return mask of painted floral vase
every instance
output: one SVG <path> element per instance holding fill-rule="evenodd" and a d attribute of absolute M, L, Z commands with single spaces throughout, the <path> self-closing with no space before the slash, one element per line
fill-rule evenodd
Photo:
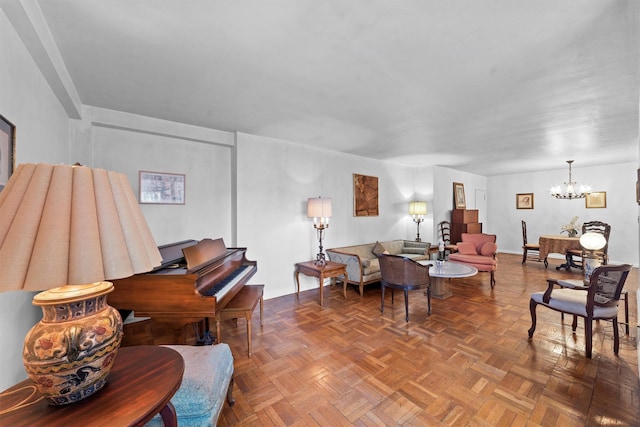
<path fill-rule="evenodd" d="M 93 394 L 104 386 L 113 364 L 122 339 L 122 320 L 117 310 L 107 304 L 107 294 L 114 288 L 110 282 L 99 282 L 85 287 L 66 286 L 42 292 L 34 297 L 33 304 L 42 307 L 43 319 L 32 328 L 26 336 L 23 351 L 23 360 L 27 373 L 36 387 L 51 405 L 64 405 L 81 400 Z"/>

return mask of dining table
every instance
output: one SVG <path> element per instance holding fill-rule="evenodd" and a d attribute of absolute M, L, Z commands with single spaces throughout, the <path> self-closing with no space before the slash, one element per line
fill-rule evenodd
<path fill-rule="evenodd" d="M 556 270 L 564 269 L 569 271 L 571 267 L 578 268 L 582 268 L 573 262 L 573 258 L 568 251 L 571 250 L 581 250 L 580 240 L 579 237 L 571 237 L 563 235 L 541 235 L 539 238 L 539 257 L 545 261 L 545 268 L 548 265 L 547 258 L 550 253 L 564 254 L 566 262 L 556 267 Z"/>

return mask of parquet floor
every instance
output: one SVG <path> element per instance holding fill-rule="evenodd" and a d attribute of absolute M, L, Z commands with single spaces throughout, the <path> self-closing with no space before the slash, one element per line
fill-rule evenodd
<path fill-rule="evenodd" d="M 593 359 L 584 357 L 584 324 L 580 322 L 576 333 L 572 334 L 569 317 L 562 323 L 559 313 L 538 307 L 538 327 L 531 344 L 526 337 L 530 326 L 529 297 L 532 292 L 546 289 L 546 277 L 572 276 L 555 270 L 553 259 L 546 271 L 542 263 L 529 262 L 523 268 L 517 255 L 501 254 L 495 290 L 490 290 L 488 274 L 451 281 L 453 298 L 432 301 L 432 316 L 426 317 L 426 298 L 419 290 L 410 294 L 410 321 L 405 323 L 402 299 L 397 297 L 393 307 L 388 296 L 384 314 L 380 313 L 380 291 L 377 285 L 366 286 L 363 298 L 350 286 L 345 300 L 339 287 L 325 287 L 325 307 L 320 307 L 317 289 L 264 301 L 264 326 L 260 327 L 257 309 L 253 319 L 253 357 L 247 358 L 244 320 L 224 322 L 222 340 L 231 346 L 235 360 L 235 406 L 231 408 L 225 403 L 219 426 L 550 426 L 640 425 L 640 391 L 635 340 L 636 310 L 635 293 L 630 291 L 631 335 L 627 337 L 622 329 L 619 357 L 613 354 L 612 323 L 595 322 Z M 635 268 L 627 282 L 627 289 L 635 290 L 639 277 Z"/>

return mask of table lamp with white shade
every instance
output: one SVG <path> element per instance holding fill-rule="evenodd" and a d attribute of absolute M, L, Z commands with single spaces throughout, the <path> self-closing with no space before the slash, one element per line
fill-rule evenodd
<path fill-rule="evenodd" d="M 316 257 L 315 264 L 316 265 L 321 267 L 326 265 L 326 258 L 323 249 L 323 244 L 322 242 L 324 230 L 329 227 L 329 219 L 332 215 L 332 198 L 326 198 L 318 197 L 316 198 L 309 198 L 307 208 L 308 208 L 307 217 L 309 218 L 313 218 L 314 222 L 314 228 L 316 229 L 319 242 L 319 251 Z"/>
<path fill-rule="evenodd" d="M 599 256 L 596 256 L 595 252 L 605 247 L 607 242 L 605 237 L 601 233 L 587 232 L 580 237 L 580 245 L 588 252 L 583 259 L 584 282 L 588 283 L 593 271 L 602 264 Z"/>
<path fill-rule="evenodd" d="M 25 369 L 37 388 L 50 404 L 59 405 L 76 402 L 93 394 L 105 385 L 122 338 L 122 320 L 118 312 L 107 304 L 107 296 L 114 286 L 105 280 L 118 279 L 149 271 L 161 264 L 161 257 L 126 176 L 119 173 L 79 166 L 40 164 L 20 164 L 0 194 L 0 291 L 44 291 L 34 297 L 33 304 L 42 307 L 43 319 L 26 335 L 23 351 Z"/>

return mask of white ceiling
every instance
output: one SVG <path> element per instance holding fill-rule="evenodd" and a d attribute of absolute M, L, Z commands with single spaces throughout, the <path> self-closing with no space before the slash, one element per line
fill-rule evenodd
<path fill-rule="evenodd" d="M 638 151 L 640 20 L 638 0 L 268 0 L 38 0 L 39 5 L 82 104 L 222 130 L 256 134 L 363 156 L 413 165 L 438 164 L 478 174 L 489 175 L 567 167 L 564 160 L 575 159 L 574 167 L 636 160 Z"/>

